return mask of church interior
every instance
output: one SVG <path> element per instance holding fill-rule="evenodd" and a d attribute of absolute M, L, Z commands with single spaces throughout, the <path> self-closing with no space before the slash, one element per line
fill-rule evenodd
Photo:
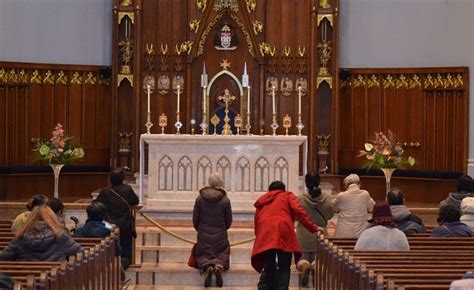
<path fill-rule="evenodd" d="M 251 266 L 255 210 L 254 204 L 266 192 L 271 181 L 280 180 L 297 196 L 305 192 L 305 174 L 319 173 L 321 192 L 333 197 L 346 190 L 346 176 L 358 174 L 361 189 L 366 190 L 377 204 L 386 202 L 387 193 L 393 188 L 401 189 L 407 208 L 424 220 L 428 232 L 438 225 L 441 202 L 458 189 L 461 176 L 474 176 L 474 136 L 473 121 L 474 103 L 470 99 L 474 79 L 469 70 L 474 67 L 474 3 L 470 0 L 387 0 L 45 0 L 32 1 L 0 0 L 0 178 L 0 246 L 3 250 L 14 237 L 9 230 L 12 220 L 25 209 L 25 204 L 35 193 L 62 199 L 66 226 L 74 228 L 73 216 L 86 223 L 86 208 L 109 184 L 110 171 L 120 167 L 141 203 L 131 210 L 137 219 L 131 266 L 123 273 L 111 247 L 118 243 L 117 231 L 105 240 L 79 240 L 86 250 L 67 262 L 55 264 L 0 262 L 0 271 L 17 279 L 17 289 L 203 289 L 200 272 L 186 264 L 197 233 L 193 224 L 193 205 L 212 173 L 219 173 L 232 206 L 233 224 L 228 230 L 231 266 L 223 275 L 225 289 L 241 290 L 256 289 L 260 276 Z M 335 237 L 339 214 L 335 214 L 314 244 L 316 268 L 309 284 L 293 264 L 289 289 L 446 289 L 472 267 L 474 239 L 451 237 L 448 241 L 423 235 L 407 236 L 411 249 L 406 255 L 397 252 L 365 254 L 354 250 L 355 239 Z M 385 136 L 396 146 L 397 159 L 373 159 L 371 153 Z M 56 159 L 48 150 L 58 132 L 64 133 L 68 157 Z M 446 247 L 451 247 L 454 253 L 444 256 Z"/>

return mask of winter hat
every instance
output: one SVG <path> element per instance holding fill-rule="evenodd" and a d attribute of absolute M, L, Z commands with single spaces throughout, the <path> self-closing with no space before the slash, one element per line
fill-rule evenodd
<path fill-rule="evenodd" d="M 381 225 L 386 227 L 393 228 L 395 227 L 395 222 L 394 224 L 395 219 L 392 214 L 389 205 L 385 203 L 381 204 L 376 204 L 373 209 L 373 212 L 372 219 L 368 220 L 368 222 L 373 224 L 374 226 L 377 225 Z"/>
<path fill-rule="evenodd" d="M 462 200 L 460 208 L 463 214 L 474 214 L 474 197 L 466 197 Z"/>

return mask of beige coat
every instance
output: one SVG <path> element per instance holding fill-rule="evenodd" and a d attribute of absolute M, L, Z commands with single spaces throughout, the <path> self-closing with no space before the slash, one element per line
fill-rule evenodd
<path fill-rule="evenodd" d="M 375 203 L 374 201 L 366 190 L 361 190 L 357 184 L 351 184 L 346 191 L 337 194 L 335 199 L 334 210 L 339 213 L 335 233 L 336 237 L 358 238 L 362 232 L 367 228 L 368 212 L 371 212 Z"/>

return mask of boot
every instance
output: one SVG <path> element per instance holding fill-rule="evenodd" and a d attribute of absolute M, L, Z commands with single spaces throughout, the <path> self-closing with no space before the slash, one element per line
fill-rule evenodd
<path fill-rule="evenodd" d="M 315 262 L 312 262 L 311 265 L 311 275 L 313 283 L 314 287 L 315 285 L 316 278 L 315 276 L 316 266 Z"/>
<path fill-rule="evenodd" d="M 301 285 L 302 287 L 306 287 L 308 286 L 309 278 L 311 270 L 310 264 L 306 261 L 303 260 L 298 263 L 298 268 L 301 272 Z"/>
<path fill-rule="evenodd" d="M 214 271 L 216 279 L 216 283 L 217 287 L 223 287 L 223 282 L 222 273 L 223 269 L 222 266 L 218 265 L 214 268 Z"/>
<path fill-rule="evenodd" d="M 212 277 L 213 270 L 214 270 L 212 266 L 208 266 L 205 271 L 204 274 L 204 287 L 209 287 L 211 285 Z"/>

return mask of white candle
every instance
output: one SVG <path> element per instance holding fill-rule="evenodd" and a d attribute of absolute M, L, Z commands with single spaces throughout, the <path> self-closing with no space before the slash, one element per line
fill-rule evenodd
<path fill-rule="evenodd" d="M 272 86 L 272 114 L 276 114 L 275 99 L 275 86 Z"/>
<path fill-rule="evenodd" d="M 149 85 L 147 85 L 147 112 L 150 113 L 150 107 L 151 109 L 150 102 L 151 86 Z"/>
<path fill-rule="evenodd" d="M 302 91 L 302 87 L 300 86 L 298 86 L 298 114 L 301 114 L 301 103 Z"/>
<path fill-rule="evenodd" d="M 179 114 L 180 110 L 180 85 L 177 85 L 177 111 Z"/>
<path fill-rule="evenodd" d="M 250 115 L 250 94 L 251 88 L 252 87 L 248 86 L 248 91 L 247 106 L 247 114 Z"/>
<path fill-rule="evenodd" d="M 206 86 L 204 86 L 203 89 L 203 113 L 206 113 L 207 110 L 206 105 Z"/>

